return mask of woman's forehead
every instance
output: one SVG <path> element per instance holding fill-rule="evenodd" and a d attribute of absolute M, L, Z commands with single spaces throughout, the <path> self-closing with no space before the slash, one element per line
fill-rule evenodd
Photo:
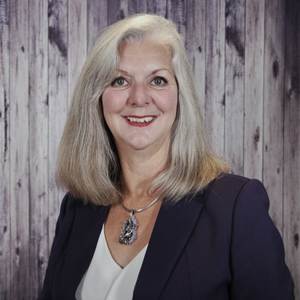
<path fill-rule="evenodd" d="M 146 41 L 144 42 L 128 43 L 124 44 L 120 50 L 119 61 L 117 68 L 118 71 L 122 70 L 124 73 L 134 71 L 138 71 L 140 74 L 142 71 L 149 72 L 153 72 L 157 70 L 164 70 L 168 71 L 172 75 L 174 75 L 170 52 L 166 46 L 152 41 Z"/>

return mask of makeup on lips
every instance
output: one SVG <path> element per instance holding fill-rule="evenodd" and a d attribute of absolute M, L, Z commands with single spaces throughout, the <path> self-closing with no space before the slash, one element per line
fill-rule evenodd
<path fill-rule="evenodd" d="M 139 127 L 144 127 L 148 126 L 154 122 L 156 118 L 156 116 L 125 116 L 123 117 L 128 124 L 132 126 Z"/>

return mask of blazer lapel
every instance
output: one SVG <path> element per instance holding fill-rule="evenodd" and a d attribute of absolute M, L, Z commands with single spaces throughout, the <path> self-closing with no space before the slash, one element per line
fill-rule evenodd
<path fill-rule="evenodd" d="M 75 299 L 75 292 L 79 284 L 89 265 L 94 253 L 102 227 L 109 210 L 108 207 L 88 205 L 78 204 L 74 219 L 73 228 L 70 239 L 66 257 L 63 268 L 62 279 L 62 285 L 65 289 L 64 293 L 70 297 L 67 299 Z"/>
<path fill-rule="evenodd" d="M 137 281 L 133 295 L 133 299 L 153 300 L 158 299 L 166 283 L 192 232 L 199 218 L 203 205 L 203 199 L 202 194 L 197 194 L 195 198 L 189 201 L 185 198 L 178 202 L 177 204 L 170 206 L 163 205 L 160 210 L 148 247 Z"/>

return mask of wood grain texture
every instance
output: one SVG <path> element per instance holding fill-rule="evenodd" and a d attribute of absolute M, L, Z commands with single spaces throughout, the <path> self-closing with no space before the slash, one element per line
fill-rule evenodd
<path fill-rule="evenodd" d="M 10 68 L 9 72 L 10 88 L 10 120 L 14 120 L 9 129 L 10 147 L 10 189 L 11 221 L 10 243 L 11 255 L 10 286 L 11 299 L 30 299 L 29 264 L 30 259 L 29 252 L 29 127 L 29 82 L 28 77 L 29 69 L 28 18 L 28 0 L 18 1 L 14 0 L 10 2 Z"/>
<path fill-rule="evenodd" d="M 284 30 L 285 26 L 285 2 L 282 0 L 266 0 L 265 15 L 264 67 L 264 91 L 263 128 L 263 181 L 266 188 L 269 192 L 270 201 L 270 213 L 281 234 L 283 229 L 282 217 L 283 207 L 282 197 L 283 193 L 283 110 L 284 88 L 284 50 L 285 34 Z"/>
<path fill-rule="evenodd" d="M 70 103 L 77 81 L 82 68 L 87 56 L 87 0 L 75 0 L 71 1 L 68 1 L 68 66 L 68 91 L 69 103 Z"/>
<path fill-rule="evenodd" d="M 147 0 L 147 12 L 150 14 L 154 14 L 159 15 L 165 17 L 167 17 L 167 0 Z"/>
<path fill-rule="evenodd" d="M 256 178 L 262 180 L 262 161 L 263 131 L 263 77 L 264 71 L 263 67 L 264 49 L 264 24 L 265 2 L 264 0 L 254 0 L 252 1 L 246 1 L 246 12 L 245 27 L 246 33 L 245 37 L 246 41 L 245 46 L 245 98 L 244 141 L 244 174 L 251 178 Z"/>
<path fill-rule="evenodd" d="M 11 222 L 10 215 L 10 158 L 9 133 L 10 120 L 9 115 L 9 44 L 9 2 L 7 1 L 0 0 L 0 264 L 1 268 L 0 277 L 0 299 L 10 299 L 10 291 L 9 287 L 10 281 L 10 226 Z"/>
<path fill-rule="evenodd" d="M 147 13 L 147 1 L 132 0 L 128 0 L 128 10 L 129 15 L 131 15 L 139 13 Z"/>
<path fill-rule="evenodd" d="M 128 8 L 128 0 L 117 0 L 113 1 L 108 1 L 108 21 L 109 25 L 110 25 L 122 19 L 123 19 L 129 15 Z"/>
<path fill-rule="evenodd" d="M 206 87 L 205 100 L 206 122 L 209 133 L 211 135 L 213 143 L 218 152 L 222 154 L 224 153 L 224 133 L 225 93 L 225 86 L 224 82 L 225 78 L 225 1 L 211 0 L 206 2 L 206 81 L 205 79 Z"/>
<path fill-rule="evenodd" d="M 49 23 L 48 34 L 48 91 L 49 127 L 48 140 L 48 175 L 49 181 L 48 192 L 49 196 L 48 213 L 48 253 L 54 237 L 54 232 L 60 205 L 63 195 L 65 192 L 58 188 L 55 181 L 55 173 L 58 149 L 63 130 L 65 123 L 68 110 L 68 23 L 68 0 L 50 0 L 48 12 Z M 48 256 L 44 261 L 47 265 Z"/>
<path fill-rule="evenodd" d="M 167 18 L 171 20 L 177 25 L 177 28 L 178 32 L 182 35 L 184 42 L 186 39 L 186 1 L 184 0 L 168 0 L 167 5 Z"/>
<path fill-rule="evenodd" d="M 186 14 L 187 23 L 186 26 L 186 39 L 185 44 L 192 71 L 195 77 L 196 89 L 199 96 L 200 102 L 199 104 L 203 111 L 204 110 L 205 102 L 205 76 L 206 66 L 205 62 L 206 46 L 206 30 L 205 32 L 206 24 L 205 1 L 200 1 L 195 0 L 191 1 L 187 1 Z"/>
<path fill-rule="evenodd" d="M 286 250 L 286 259 L 291 271 L 296 287 L 295 291 L 296 299 L 300 299 L 300 246 L 299 242 L 300 230 L 300 147 L 300 30 L 300 2 L 297 0 L 291 0 L 286 2 L 285 26 L 285 82 L 284 105 L 284 174 L 283 178 L 284 186 L 283 190 L 284 212 L 284 223 L 283 234 Z"/>
<path fill-rule="evenodd" d="M 225 13 L 226 19 L 226 27 L 225 32 L 226 36 L 225 53 L 225 94 L 224 98 L 225 114 L 224 154 L 232 169 L 232 173 L 237 174 L 244 174 L 244 125 L 244 98 L 245 88 L 244 84 L 245 80 L 245 18 L 246 0 L 231 0 L 226 2 L 226 9 Z"/>
<path fill-rule="evenodd" d="M 49 251 L 48 250 L 48 224 L 44 221 L 48 219 L 48 123 L 48 25 L 48 3 L 43 1 L 37 2 L 33 0 L 29 0 L 29 61 L 30 65 L 29 74 L 30 99 L 29 122 L 29 168 L 30 170 L 29 179 L 30 196 L 29 201 L 30 209 L 29 213 L 30 227 L 29 247 L 30 253 L 29 267 L 30 273 L 30 300 L 35 298 L 43 281 L 42 280 L 46 270 Z"/>
<path fill-rule="evenodd" d="M 101 33 L 108 25 L 108 2 L 105 0 L 93 1 L 95 0 L 87 0 L 87 48 L 88 52 L 89 52 L 99 37 Z"/>

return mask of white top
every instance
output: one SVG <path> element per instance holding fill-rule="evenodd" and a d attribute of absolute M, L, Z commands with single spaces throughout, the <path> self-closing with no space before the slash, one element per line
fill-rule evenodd
<path fill-rule="evenodd" d="M 145 246 L 131 262 L 122 269 L 114 260 L 112 257 L 105 238 L 104 231 L 104 224 L 92 259 L 89 267 L 76 290 L 75 296 L 77 300 L 114 300 L 118 299 L 127 300 L 131 300 L 133 296 L 133 292 L 137 279 L 148 245 Z M 131 247 L 129 246 L 124 246 L 125 247 Z"/>

